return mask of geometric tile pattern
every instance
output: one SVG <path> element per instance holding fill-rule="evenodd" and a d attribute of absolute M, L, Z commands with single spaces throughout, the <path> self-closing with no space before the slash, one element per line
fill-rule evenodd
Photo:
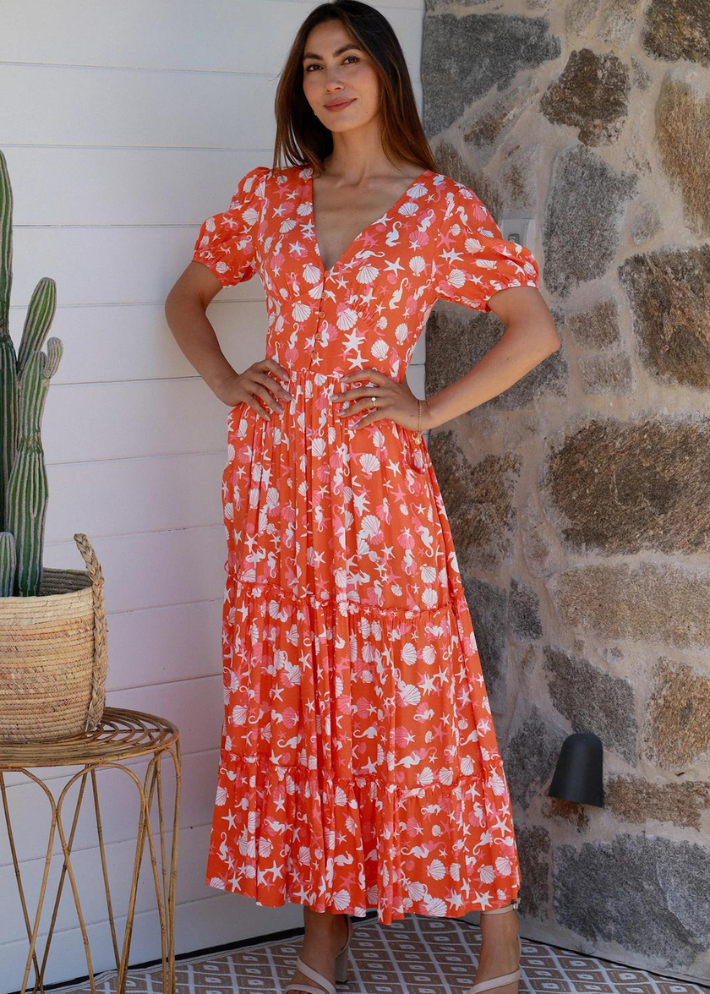
<path fill-rule="evenodd" d="M 442 919 L 411 914 L 384 927 L 375 918 L 353 919 L 354 929 L 349 962 L 349 983 L 337 986 L 339 994 L 465 994 L 473 980 L 480 941 L 480 928 L 464 920 Z M 709 994 L 706 987 L 667 978 L 523 939 L 521 994 Z M 289 939 L 272 941 L 176 961 L 176 994 L 280 994 L 292 975 L 302 941 L 299 935 Z M 128 972 L 127 994 L 163 994 L 160 965 Z M 103 994 L 115 994 L 115 973 L 106 973 L 96 977 L 96 988 Z M 57 994 L 89 994 L 89 984 L 55 989 Z"/>

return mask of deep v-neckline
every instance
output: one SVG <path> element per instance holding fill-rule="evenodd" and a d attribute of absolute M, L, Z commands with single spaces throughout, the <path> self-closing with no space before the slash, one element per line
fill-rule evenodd
<path fill-rule="evenodd" d="M 313 184 L 314 167 L 308 166 L 307 188 L 313 233 L 316 260 L 325 278 L 333 273 L 338 267 L 344 263 L 362 238 L 375 226 L 383 221 L 388 215 L 397 210 L 407 197 L 412 189 L 423 181 L 430 171 L 428 168 L 423 170 L 409 185 L 396 201 L 378 217 L 362 229 L 349 244 L 339 258 L 329 268 L 325 268 L 324 263 L 318 243 L 315 212 Z"/>

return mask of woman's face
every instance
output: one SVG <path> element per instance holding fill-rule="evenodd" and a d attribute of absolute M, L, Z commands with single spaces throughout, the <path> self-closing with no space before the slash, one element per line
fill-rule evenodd
<path fill-rule="evenodd" d="M 304 93 L 314 113 L 330 131 L 346 131 L 366 124 L 376 116 L 379 110 L 379 79 L 372 62 L 366 53 L 360 49 L 338 20 L 331 20 L 318 25 L 307 35 L 303 59 L 303 83 Z"/>

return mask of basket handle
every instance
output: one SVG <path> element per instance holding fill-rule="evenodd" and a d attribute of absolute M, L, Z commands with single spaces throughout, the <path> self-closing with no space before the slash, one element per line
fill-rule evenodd
<path fill-rule="evenodd" d="M 102 570 L 93 547 L 85 534 L 77 533 L 73 537 L 86 564 L 92 584 L 92 594 L 94 613 L 94 661 L 92 677 L 92 686 L 85 731 L 94 730 L 101 720 L 104 704 L 104 695 L 107 670 L 107 650 L 106 635 L 107 629 L 105 603 L 103 592 L 104 584 Z"/>

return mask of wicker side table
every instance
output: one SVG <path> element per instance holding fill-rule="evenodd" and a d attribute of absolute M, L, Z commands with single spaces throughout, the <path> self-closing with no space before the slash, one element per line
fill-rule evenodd
<path fill-rule="evenodd" d="M 46 742 L 26 744 L 0 743 L 0 793 L 29 946 L 21 993 L 25 993 L 32 963 L 35 971 L 34 993 L 44 991 L 44 974 L 65 879 L 68 875 L 81 931 L 92 992 L 96 992 L 89 940 L 71 857 L 72 845 L 86 786 L 90 782 L 104 890 L 117 972 L 115 994 L 125 991 L 138 881 L 147 838 L 161 931 L 161 949 L 164 994 L 173 994 L 175 974 L 175 951 L 174 934 L 181 767 L 178 729 L 170 722 L 154 715 L 126 709 L 106 707 L 99 727 L 92 732 Z M 138 788 L 140 809 L 134 862 L 123 941 L 119 952 L 100 811 L 97 771 L 103 768 L 114 768 L 124 771 Z M 10 810 L 10 796 L 4 775 L 11 771 L 20 773 L 39 786 L 48 800 L 51 818 L 43 874 L 36 912 L 32 922 L 22 881 Z M 40 965 L 37 954 L 37 939 L 47 886 L 56 830 L 60 837 L 63 859 L 51 920 Z M 175 796 L 172 815 L 172 840 L 169 862 L 166 857 L 166 823 L 164 812 L 162 758 L 170 755 L 175 775 Z M 80 765 L 84 768 L 72 775 L 56 799 L 47 785 L 31 772 L 31 768 Z M 143 783 L 125 763 L 147 754 L 150 758 Z M 66 818 L 63 812 L 69 790 L 80 779 L 75 808 Z M 151 815 L 154 799 L 157 808 L 160 859 L 156 856 Z M 70 821 L 71 825 L 68 835 L 64 824 Z"/>

